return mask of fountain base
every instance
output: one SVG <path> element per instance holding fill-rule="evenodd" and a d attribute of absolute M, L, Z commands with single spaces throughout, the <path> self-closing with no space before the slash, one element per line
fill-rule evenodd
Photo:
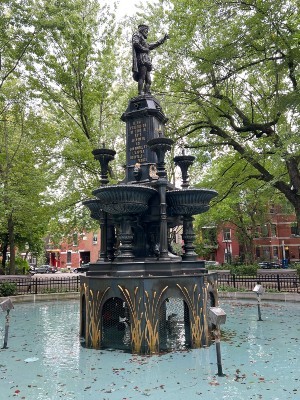
<path fill-rule="evenodd" d="M 184 336 L 186 342 L 190 348 L 198 348 L 207 345 L 209 340 L 208 312 L 209 307 L 217 305 L 217 273 L 209 273 L 201 266 L 201 262 L 180 262 L 176 263 L 156 261 L 152 262 L 142 262 L 126 263 L 111 264 L 111 270 L 104 270 L 100 273 L 101 263 L 93 264 L 86 276 L 81 276 L 81 335 L 85 340 L 86 346 L 97 349 L 109 347 L 129 351 L 135 354 L 156 354 L 164 350 L 165 338 L 170 334 L 170 324 L 181 327 L 180 336 Z M 167 309 L 170 299 L 181 305 L 181 312 L 167 314 Z M 154 273 L 145 276 L 145 271 Z"/>

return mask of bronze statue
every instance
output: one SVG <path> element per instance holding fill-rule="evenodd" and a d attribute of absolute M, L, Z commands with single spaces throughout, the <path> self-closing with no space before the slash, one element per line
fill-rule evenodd
<path fill-rule="evenodd" d="M 146 41 L 148 35 L 149 27 L 144 24 L 138 26 L 138 32 L 134 33 L 132 38 L 133 56 L 133 64 L 132 68 L 133 74 L 133 79 L 138 82 L 138 94 L 141 95 L 146 94 L 150 94 L 151 78 L 150 73 L 152 69 L 152 65 L 150 57 L 149 52 L 162 44 L 169 38 L 168 34 L 165 34 L 164 37 L 157 41 L 158 42 L 148 44 Z"/>

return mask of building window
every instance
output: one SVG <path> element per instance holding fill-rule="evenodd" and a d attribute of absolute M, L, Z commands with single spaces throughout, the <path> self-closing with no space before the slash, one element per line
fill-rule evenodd
<path fill-rule="evenodd" d="M 278 248 L 279 247 L 275 246 L 273 248 L 273 257 L 278 259 Z"/>
<path fill-rule="evenodd" d="M 72 256 L 71 258 L 72 252 L 71 251 L 67 251 L 67 262 L 68 264 L 71 263 L 71 260 Z"/>
<path fill-rule="evenodd" d="M 97 244 L 98 240 L 98 236 L 97 233 L 94 232 L 93 235 L 93 244 Z"/>
<path fill-rule="evenodd" d="M 223 241 L 230 241 L 231 239 L 231 232 L 230 228 L 224 228 L 223 231 Z"/>
<path fill-rule="evenodd" d="M 270 248 L 268 247 L 263 247 L 262 250 L 262 256 L 264 261 L 269 261 L 270 259 Z"/>
<path fill-rule="evenodd" d="M 78 246 L 78 236 L 76 232 L 74 235 L 73 233 L 73 246 Z"/>
<path fill-rule="evenodd" d="M 268 231 L 268 226 L 269 225 L 265 224 L 261 226 L 261 236 L 263 237 L 267 237 L 269 236 Z"/>
<path fill-rule="evenodd" d="M 256 257 L 259 258 L 261 253 L 260 251 L 260 247 L 256 247 Z"/>
<path fill-rule="evenodd" d="M 226 243 L 226 249 L 224 251 L 224 262 L 228 264 L 231 264 L 232 259 L 232 255 L 231 246 L 230 244 Z"/>
<path fill-rule="evenodd" d="M 292 223 L 291 226 L 291 235 L 299 235 L 298 225 L 295 221 L 295 223 Z"/>
<path fill-rule="evenodd" d="M 277 228 L 276 224 L 271 224 L 271 235 L 272 237 L 276 237 L 277 235 Z"/>

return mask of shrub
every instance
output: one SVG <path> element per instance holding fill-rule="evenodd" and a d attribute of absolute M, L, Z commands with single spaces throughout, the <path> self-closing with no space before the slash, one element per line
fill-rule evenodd
<path fill-rule="evenodd" d="M 0 284 L 0 296 L 5 297 L 9 296 L 13 296 L 13 295 L 17 294 L 17 287 L 16 283 L 10 282 L 4 282 Z"/>
<path fill-rule="evenodd" d="M 30 269 L 30 267 L 27 261 L 23 259 L 21 258 L 23 257 L 16 257 L 15 262 L 15 274 L 17 275 L 21 275 L 28 274 Z M 9 269 L 9 262 L 7 262 L 6 265 L 6 271 L 10 270 Z"/>
<path fill-rule="evenodd" d="M 256 276 L 258 267 L 257 265 L 236 265 L 230 267 L 230 272 L 231 274 L 247 276 Z"/>
<path fill-rule="evenodd" d="M 295 263 L 292 267 L 296 269 L 298 275 L 300 278 L 300 263 Z"/>
<path fill-rule="evenodd" d="M 68 268 L 60 268 L 60 272 L 62 273 L 66 273 L 70 272 L 70 269 Z"/>
<path fill-rule="evenodd" d="M 218 291 L 221 292 L 247 292 L 250 291 L 244 288 L 235 288 L 231 286 L 220 286 L 219 288 L 218 286 Z"/>

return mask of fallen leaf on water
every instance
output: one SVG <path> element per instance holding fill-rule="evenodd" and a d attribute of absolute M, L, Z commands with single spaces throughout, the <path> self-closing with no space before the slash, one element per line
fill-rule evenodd
<path fill-rule="evenodd" d="M 35 357 L 31 357 L 33 358 L 28 358 L 24 360 L 26 363 L 34 362 L 39 360 L 39 358 Z"/>

